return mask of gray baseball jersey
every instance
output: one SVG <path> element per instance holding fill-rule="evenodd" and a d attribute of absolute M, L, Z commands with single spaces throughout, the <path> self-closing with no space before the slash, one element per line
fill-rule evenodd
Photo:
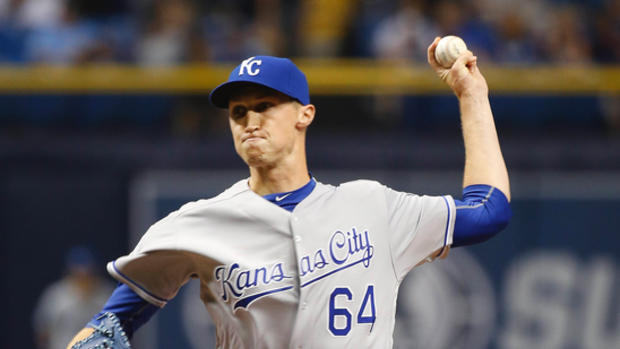
<path fill-rule="evenodd" d="M 192 276 L 200 279 L 202 300 L 215 323 L 218 348 L 392 348 L 397 292 L 400 283 L 410 269 L 423 262 L 436 251 L 450 248 L 455 217 L 454 200 L 449 196 L 421 196 L 395 191 L 376 182 L 359 180 L 335 186 L 318 183 L 312 192 L 291 213 L 269 202 L 250 190 L 246 180 L 242 180 L 216 197 L 187 204 L 152 226 L 142 238 L 132 253 L 108 264 L 108 272 L 118 280 L 126 283 L 143 298 L 156 305 L 164 306 Z"/>

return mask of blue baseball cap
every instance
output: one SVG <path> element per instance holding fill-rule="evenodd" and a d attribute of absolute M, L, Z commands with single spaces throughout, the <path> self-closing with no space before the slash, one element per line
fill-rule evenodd
<path fill-rule="evenodd" d="M 297 100 L 302 104 L 306 105 L 310 103 L 308 83 L 305 74 L 289 59 L 270 56 L 255 56 L 246 59 L 231 72 L 227 82 L 221 84 L 212 91 L 209 96 L 211 103 L 217 107 L 223 108 L 227 108 L 232 91 L 241 84 L 246 83 L 252 83 L 264 86 L 280 92 Z"/>

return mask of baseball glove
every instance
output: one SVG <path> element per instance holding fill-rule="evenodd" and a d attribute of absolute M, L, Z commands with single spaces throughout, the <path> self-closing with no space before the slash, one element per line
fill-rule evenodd
<path fill-rule="evenodd" d="M 98 326 L 88 325 L 95 330 L 92 334 L 83 340 L 73 345 L 71 349 L 131 349 L 130 344 L 125 332 L 122 328 L 119 320 L 115 314 L 108 312 L 106 312 L 99 317 L 100 322 Z"/>

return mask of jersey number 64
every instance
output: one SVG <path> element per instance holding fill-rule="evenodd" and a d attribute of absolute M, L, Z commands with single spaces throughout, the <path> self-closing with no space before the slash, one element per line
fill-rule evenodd
<path fill-rule="evenodd" d="M 329 329 L 332 334 L 336 336 L 345 336 L 351 331 L 352 316 L 351 312 L 346 308 L 336 308 L 336 299 L 338 296 L 342 296 L 346 297 L 348 301 L 352 301 L 353 295 L 348 287 L 340 287 L 334 289 L 330 295 L 329 312 Z M 371 332 L 376 319 L 375 301 L 374 298 L 374 288 L 373 284 L 368 286 L 357 315 L 357 324 L 372 323 L 370 330 Z M 344 318 L 344 326 L 342 326 L 342 321 L 339 321 L 339 327 L 336 327 L 336 318 L 339 317 Z"/>

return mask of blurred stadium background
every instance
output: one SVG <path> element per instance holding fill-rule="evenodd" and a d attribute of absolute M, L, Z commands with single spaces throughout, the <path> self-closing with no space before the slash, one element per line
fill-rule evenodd
<path fill-rule="evenodd" d="M 185 201 L 215 194 L 235 178 L 246 176 L 244 164 L 234 154 L 225 115 L 208 105 L 207 94 L 242 59 L 259 53 L 292 57 L 308 75 L 312 99 L 319 112 L 308 136 L 309 166 L 320 181 L 327 182 L 372 177 L 399 189 L 422 193 L 459 195 L 464 153 L 460 136 L 457 101 L 425 65 L 425 49 L 436 35 L 461 35 L 476 55 L 490 86 L 492 103 L 504 155 L 512 177 L 514 218 L 508 230 L 484 245 L 454 250 L 452 258 L 420 268 L 402 285 L 395 341 L 397 348 L 620 348 L 620 331 L 620 2 L 616 0 L 337 0 L 107 0 L 0 0 L 0 215 L 2 279 L 0 294 L 9 312 L 0 317 L 0 348 L 36 348 L 32 312 L 43 289 L 65 273 L 65 254 L 74 245 L 86 245 L 96 250 L 98 271 L 104 275 L 104 263 L 128 252 L 148 225 Z M 136 348 L 213 348 L 210 326 L 190 284 L 137 338 Z"/>

